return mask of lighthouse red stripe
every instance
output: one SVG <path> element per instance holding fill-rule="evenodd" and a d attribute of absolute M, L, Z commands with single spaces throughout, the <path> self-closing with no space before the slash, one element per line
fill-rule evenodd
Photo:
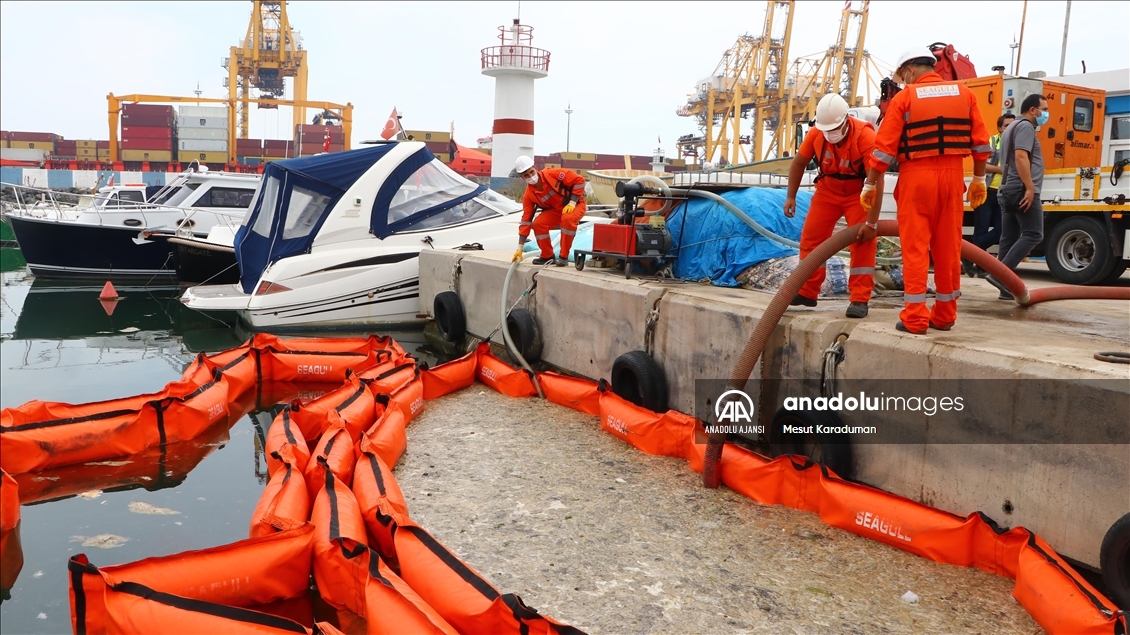
<path fill-rule="evenodd" d="M 534 122 L 530 120 L 506 118 L 507 119 L 498 119 L 494 120 L 493 129 L 493 134 L 525 134 L 534 135 Z"/>

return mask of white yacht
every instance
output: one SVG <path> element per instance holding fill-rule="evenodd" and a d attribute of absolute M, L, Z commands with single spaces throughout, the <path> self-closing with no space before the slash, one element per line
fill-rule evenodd
<path fill-rule="evenodd" d="M 478 248 L 499 249 L 515 247 L 522 206 L 455 173 L 431 154 L 422 142 L 400 142 L 356 150 L 274 162 L 265 169 L 261 190 L 232 243 L 241 276 L 238 283 L 189 287 L 181 298 L 188 307 L 202 311 L 237 312 L 254 329 L 271 329 L 403 324 L 418 322 L 418 253 L 424 249 Z"/>

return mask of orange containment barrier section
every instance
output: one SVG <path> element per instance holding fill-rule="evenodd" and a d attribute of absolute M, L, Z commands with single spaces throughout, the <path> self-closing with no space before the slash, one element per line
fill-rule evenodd
<path fill-rule="evenodd" d="M 250 608 L 307 594 L 314 527 L 308 523 L 292 530 L 265 537 L 246 540 L 226 546 L 143 560 L 123 565 L 96 568 L 83 553 L 72 557 L 69 562 L 72 623 L 74 633 L 230 633 L 308 633 L 312 631 L 294 621 Z"/>
<path fill-rule="evenodd" d="M 192 439 L 230 415 L 229 404 L 238 401 L 245 391 L 264 382 L 331 381 L 340 385 L 352 370 L 402 362 L 407 354 L 391 338 L 311 339 L 284 339 L 258 333 L 246 345 L 211 356 L 200 355 L 180 380 L 167 385 L 162 391 L 128 398 L 77 405 L 34 401 L 0 412 L 0 467 L 11 475 L 140 453 L 148 448 Z"/>

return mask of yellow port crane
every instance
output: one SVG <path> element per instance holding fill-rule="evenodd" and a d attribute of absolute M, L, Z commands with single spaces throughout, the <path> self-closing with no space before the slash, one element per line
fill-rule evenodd
<path fill-rule="evenodd" d="M 857 10 L 850 0 L 845 1 L 835 44 L 820 54 L 798 58 L 791 64 L 787 61 L 792 28 L 794 1 L 768 0 L 762 37 L 744 36 L 726 52 L 712 76 L 698 83 L 696 94 L 690 95 L 687 104 L 676 111 L 680 116 L 696 116 L 703 136 L 685 135 L 678 142 L 681 155 L 698 156 L 701 147 L 703 161 L 714 161 L 716 154 L 733 164 L 770 159 L 792 152 L 798 124 L 811 121 L 820 98 L 829 92 L 839 92 L 853 107 L 872 103 L 872 87 L 878 97 L 878 79 L 886 74 L 864 49 L 869 3 L 865 0 Z M 751 134 L 744 138 L 739 132 L 740 119 L 753 118 Z M 866 100 L 859 94 L 861 77 L 865 79 Z M 742 145 L 752 146 L 748 156 Z M 767 141 L 764 132 L 771 133 Z"/>
<path fill-rule="evenodd" d="M 285 78 L 293 78 L 293 122 L 295 126 L 305 122 L 305 107 L 299 104 L 307 100 L 307 84 L 308 78 L 307 51 L 302 48 L 300 34 L 292 29 L 287 14 L 286 1 L 252 0 L 253 8 L 245 37 L 238 46 L 231 47 L 230 56 L 222 63 L 229 73 L 224 83 L 229 91 L 229 102 L 237 106 L 238 138 L 248 139 L 249 116 L 248 109 L 252 101 L 251 90 L 256 88 L 261 99 L 285 101 Z"/>

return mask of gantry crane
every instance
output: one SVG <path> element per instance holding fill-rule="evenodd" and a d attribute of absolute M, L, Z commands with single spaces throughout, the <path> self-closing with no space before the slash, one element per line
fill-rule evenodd
<path fill-rule="evenodd" d="M 864 49 L 869 1 L 865 0 L 857 10 L 850 0 L 845 1 L 835 44 L 823 53 L 799 58 L 791 64 L 787 62 L 794 5 L 792 1 L 768 0 L 762 37 L 744 36 L 724 54 L 713 76 L 699 82 L 697 94 L 691 95 L 686 106 L 676 110 L 680 116 L 696 116 L 703 136 L 686 135 L 679 140 L 680 154 L 697 157 L 701 147 L 703 161 L 714 161 L 716 154 L 734 164 L 780 157 L 793 150 L 794 131 L 798 124 L 812 120 L 818 100 L 829 92 L 838 92 L 853 106 L 873 103 L 871 89 L 878 97 L 878 79 L 886 75 Z M 743 138 L 739 133 L 740 119 L 753 116 L 751 135 Z M 866 98 L 860 94 L 861 74 L 865 81 Z M 753 145 L 749 158 L 741 144 Z"/>
<path fill-rule="evenodd" d="M 743 138 L 740 132 L 740 121 L 753 113 L 756 120 L 767 104 L 777 102 L 784 96 L 785 86 L 781 80 L 787 65 L 794 1 L 768 0 L 763 32 L 759 37 L 744 34 L 724 54 L 711 77 L 698 82 L 697 92 L 689 96 L 688 103 L 676 112 L 682 116 L 694 116 L 703 130 L 704 137 L 685 136 L 679 140 L 680 154 L 697 156 L 699 147 L 703 149 L 703 161 L 714 161 L 716 155 L 732 164 L 747 162 L 750 158 L 743 146 L 753 143 L 753 156 L 760 156 L 761 127 L 755 124 L 753 138 Z"/>
<path fill-rule="evenodd" d="M 229 102 L 237 105 L 238 138 L 248 139 L 249 116 L 248 107 L 252 100 L 251 89 L 257 89 L 260 99 L 285 101 L 285 78 L 293 78 L 293 121 L 295 126 L 305 122 L 305 107 L 297 104 L 307 101 L 307 51 L 302 49 L 300 34 L 292 29 L 287 16 L 286 1 L 252 0 L 253 8 L 245 37 L 238 46 L 230 47 L 230 57 L 224 60 L 224 66 L 228 71 L 226 85 L 229 90 Z"/>

